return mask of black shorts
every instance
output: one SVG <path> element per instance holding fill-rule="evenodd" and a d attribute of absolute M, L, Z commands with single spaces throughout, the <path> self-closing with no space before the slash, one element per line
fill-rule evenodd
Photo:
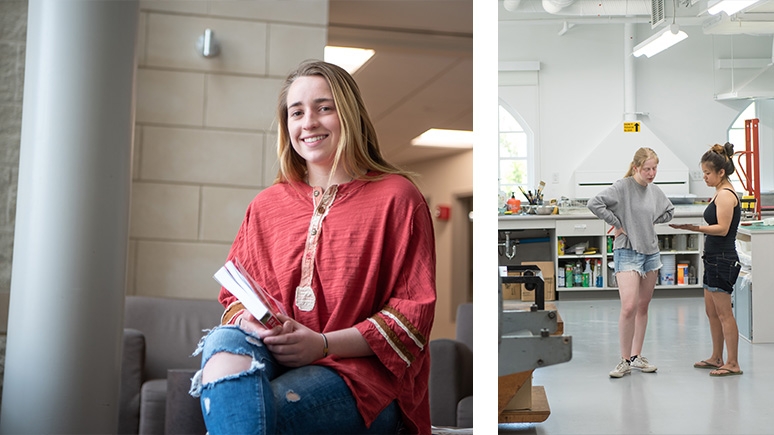
<path fill-rule="evenodd" d="M 741 268 L 736 252 L 730 253 L 717 253 L 709 254 L 705 253 L 702 257 L 704 266 L 704 273 L 703 275 L 704 287 L 711 291 L 720 289 L 730 294 L 732 293 Z"/>

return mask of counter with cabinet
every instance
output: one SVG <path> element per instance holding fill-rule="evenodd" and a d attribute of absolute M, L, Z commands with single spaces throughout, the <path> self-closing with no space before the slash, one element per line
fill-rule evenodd
<path fill-rule="evenodd" d="M 542 254 L 549 258 L 528 258 L 535 261 L 550 261 L 554 263 L 554 274 L 557 278 L 556 293 L 598 290 L 617 290 L 614 275 L 608 264 L 613 261 L 613 254 L 608 248 L 608 240 L 612 235 L 612 227 L 584 208 L 562 209 L 558 215 L 524 215 L 500 216 L 498 224 L 499 233 L 507 233 L 509 240 L 518 241 L 520 234 L 529 234 L 529 231 L 541 231 L 549 236 L 542 240 L 551 247 Z M 665 272 L 671 264 L 675 276 L 662 276 L 664 282 L 656 287 L 675 289 L 701 288 L 703 269 L 701 258 L 704 239 L 703 234 L 671 228 L 668 224 L 656 224 Z M 603 272 L 598 274 L 599 280 L 590 279 L 584 287 L 583 281 L 569 281 L 564 273 L 569 265 L 574 267 L 580 262 L 581 269 L 585 269 L 587 260 L 592 268 L 601 266 Z M 702 224 L 703 205 L 675 206 L 675 215 L 671 223 L 683 223 Z M 578 246 L 588 248 L 577 254 L 573 248 Z M 501 255 L 501 265 L 509 260 Z M 563 253 L 559 248 L 563 242 L 564 248 Z M 566 282 L 561 283 L 563 275 Z"/>

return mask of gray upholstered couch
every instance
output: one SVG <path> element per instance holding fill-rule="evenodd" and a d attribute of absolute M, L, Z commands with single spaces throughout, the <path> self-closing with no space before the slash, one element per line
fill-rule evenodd
<path fill-rule="evenodd" d="M 203 334 L 202 330 L 211 328 L 219 322 L 223 309 L 217 301 L 174 299 L 128 296 L 126 302 L 121 398 L 118 434 L 205 434 L 205 429 L 198 400 L 188 395 L 191 378 L 200 365 L 200 358 L 190 356 Z M 458 306 L 456 339 L 433 339 L 430 344 L 431 359 L 430 390 L 431 422 L 435 426 L 472 427 L 473 423 L 473 358 L 472 354 L 473 326 L 472 303 Z"/>
<path fill-rule="evenodd" d="M 197 400 L 186 393 L 192 375 L 200 366 L 200 357 L 191 357 L 204 331 L 211 328 L 219 323 L 223 308 L 216 300 L 201 300 L 135 296 L 127 296 L 125 306 L 123 358 L 118 434 L 157 434 L 186 432 L 176 423 L 182 420 L 191 427 L 204 427 Z M 180 416 L 176 410 L 181 408 L 188 410 L 188 415 Z M 176 379 L 170 379 L 170 391 L 168 391 L 168 375 Z M 173 398 L 168 403 L 167 396 Z M 171 404 L 171 412 L 166 411 Z M 173 406 L 181 403 L 182 407 Z"/>

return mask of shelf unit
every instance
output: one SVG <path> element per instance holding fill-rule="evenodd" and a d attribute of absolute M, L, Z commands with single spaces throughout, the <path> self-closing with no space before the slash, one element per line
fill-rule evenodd
<path fill-rule="evenodd" d="M 599 260 L 604 270 L 606 267 L 605 252 L 600 250 L 604 246 L 605 222 L 596 218 L 567 221 L 558 221 L 556 225 L 555 242 L 558 246 L 558 240 L 561 236 L 565 243 L 565 255 L 559 255 L 557 247 L 555 258 L 556 273 L 558 278 L 560 269 L 564 269 L 567 264 L 573 265 L 580 262 L 581 270 L 585 269 L 585 261 L 589 260 L 595 262 Z M 575 284 L 571 287 L 567 287 L 567 278 L 565 274 L 565 286 L 557 286 L 557 292 L 564 291 L 575 291 L 604 290 L 607 285 L 604 275 L 601 288 L 590 282 L 588 287 L 579 286 Z M 597 253 L 585 255 L 573 253 L 572 248 L 577 245 L 586 245 L 597 248 Z"/>
<path fill-rule="evenodd" d="M 588 287 L 578 286 L 567 287 L 566 282 L 564 286 L 557 286 L 557 293 L 570 291 L 616 290 L 613 270 L 607 265 L 613 262 L 613 253 L 607 250 L 607 240 L 613 232 L 611 226 L 598 218 L 557 221 L 552 245 L 554 252 L 555 273 L 558 278 L 560 268 L 564 269 L 567 264 L 581 263 L 581 270 L 585 269 L 585 263 L 587 259 L 593 264 L 599 260 L 604 271 L 601 276 L 601 286 L 596 286 L 594 282 L 590 282 Z M 689 264 L 689 269 L 695 271 L 695 283 L 691 283 L 686 276 L 683 284 L 678 284 L 676 275 L 672 285 L 657 285 L 656 288 L 675 289 L 702 288 L 703 265 L 701 260 L 704 238 L 701 233 L 693 232 L 671 228 L 668 224 L 658 224 L 656 227 L 662 256 L 675 255 L 675 264 Z M 588 244 L 589 248 L 597 248 L 596 253 L 585 255 L 578 255 L 572 252 L 572 247 L 579 244 Z M 697 223 L 695 218 L 675 218 L 671 223 Z M 559 255 L 558 249 L 560 236 L 564 241 L 565 255 Z"/>

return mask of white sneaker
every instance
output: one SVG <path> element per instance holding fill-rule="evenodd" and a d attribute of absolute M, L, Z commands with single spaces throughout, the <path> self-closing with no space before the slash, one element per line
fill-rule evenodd
<path fill-rule="evenodd" d="M 654 365 L 650 364 L 646 358 L 641 356 L 637 356 L 634 361 L 631 362 L 631 368 L 639 369 L 643 372 L 648 373 L 655 372 L 658 368 Z"/>
<path fill-rule="evenodd" d="M 609 372 L 609 376 L 615 378 L 620 378 L 627 374 L 631 374 L 630 362 L 626 359 L 622 358 L 621 360 L 615 368 L 615 369 Z"/>

